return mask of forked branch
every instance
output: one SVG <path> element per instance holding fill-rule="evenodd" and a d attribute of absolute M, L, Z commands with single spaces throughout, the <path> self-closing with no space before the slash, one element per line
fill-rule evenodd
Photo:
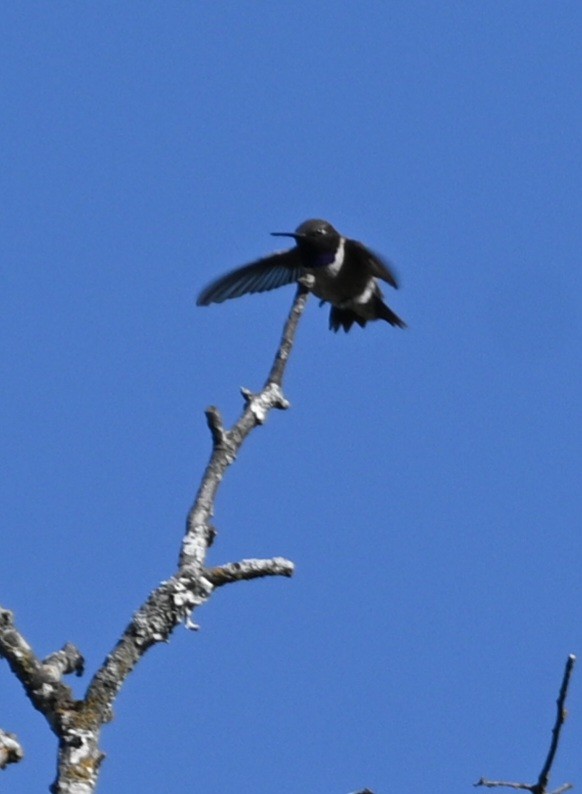
<path fill-rule="evenodd" d="M 490 780 L 482 778 L 474 785 L 478 787 L 496 788 L 503 787 L 520 790 L 526 790 L 536 794 L 560 794 L 572 788 L 572 783 L 565 783 L 553 792 L 548 792 L 549 777 L 555 758 L 560 738 L 562 728 L 565 722 L 567 715 L 565 703 L 576 657 L 571 653 L 567 660 L 557 701 L 557 712 L 555 721 L 552 731 L 552 737 L 548 753 L 536 783 L 531 784 L 515 782 Z"/>

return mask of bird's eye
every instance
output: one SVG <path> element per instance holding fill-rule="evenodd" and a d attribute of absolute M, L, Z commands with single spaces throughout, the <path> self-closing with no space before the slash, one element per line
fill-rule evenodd
<path fill-rule="evenodd" d="M 325 234 L 325 230 L 323 227 L 319 227 L 315 229 L 316 234 L 321 235 Z"/>

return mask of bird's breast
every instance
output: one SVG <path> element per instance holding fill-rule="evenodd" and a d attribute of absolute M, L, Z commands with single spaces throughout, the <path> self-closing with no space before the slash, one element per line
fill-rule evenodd
<path fill-rule="evenodd" d="M 367 301 L 371 296 L 375 283 L 368 272 L 357 263 L 345 256 L 344 242 L 343 238 L 331 262 L 325 266 L 313 267 L 308 268 L 308 272 L 314 277 L 313 293 L 321 299 L 337 305 L 362 297 Z"/>

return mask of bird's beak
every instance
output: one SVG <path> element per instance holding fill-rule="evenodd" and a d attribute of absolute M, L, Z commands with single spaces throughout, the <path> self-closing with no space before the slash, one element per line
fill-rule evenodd
<path fill-rule="evenodd" d="M 295 232 L 291 233 L 292 232 L 272 232 L 271 235 L 274 236 L 283 236 L 290 237 L 296 240 L 303 236 Z"/>

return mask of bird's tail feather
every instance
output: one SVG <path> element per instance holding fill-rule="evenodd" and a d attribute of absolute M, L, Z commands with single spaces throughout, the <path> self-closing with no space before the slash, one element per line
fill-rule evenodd
<path fill-rule="evenodd" d="M 332 306 L 330 311 L 329 322 L 329 329 L 336 332 L 341 328 L 347 333 L 355 322 L 363 328 L 368 320 L 364 318 L 352 310 L 347 308 L 340 308 L 336 306 Z M 376 296 L 374 304 L 375 315 L 372 319 L 382 319 L 388 322 L 390 325 L 402 328 L 406 328 L 406 323 L 383 302 L 381 298 Z"/>
<path fill-rule="evenodd" d="M 378 318 L 387 321 L 390 325 L 402 328 L 406 328 L 406 323 L 382 301 L 381 298 L 377 297 L 375 306 Z"/>
<path fill-rule="evenodd" d="M 345 309 L 332 306 L 330 311 L 329 322 L 329 328 L 335 332 L 339 331 L 340 326 L 347 333 L 356 321 L 363 328 L 366 324 L 366 320 L 358 315 L 350 309 Z"/>

